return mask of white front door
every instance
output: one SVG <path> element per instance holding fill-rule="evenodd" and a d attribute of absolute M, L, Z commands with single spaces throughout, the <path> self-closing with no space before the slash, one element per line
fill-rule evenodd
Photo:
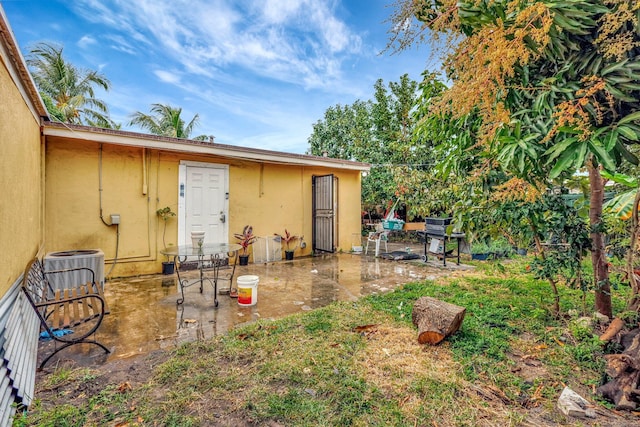
<path fill-rule="evenodd" d="M 181 245 L 191 245 L 191 231 L 205 231 L 205 243 L 219 243 L 228 241 L 228 228 L 227 224 L 228 208 L 228 167 L 224 165 L 211 164 L 195 162 L 181 162 L 180 168 L 179 221 L 179 237 Z"/>

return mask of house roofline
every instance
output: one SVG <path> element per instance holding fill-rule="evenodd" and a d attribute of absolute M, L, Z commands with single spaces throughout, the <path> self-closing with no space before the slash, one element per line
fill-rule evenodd
<path fill-rule="evenodd" d="M 364 171 L 369 171 L 371 166 L 367 163 L 324 157 L 280 152 L 222 144 L 203 141 L 198 141 L 132 132 L 120 130 L 108 129 L 54 122 L 46 122 L 43 128 L 44 135 L 99 143 L 155 149 L 185 153 L 214 155 L 229 158 L 267 163 L 327 167 L 341 169 Z"/>
<path fill-rule="evenodd" d="M 42 100 L 31 75 L 28 70 L 26 62 L 19 49 L 17 41 L 11 28 L 4 10 L 0 3 L 0 54 L 7 65 L 9 73 L 36 120 L 40 122 L 49 120 L 48 112 Z"/>

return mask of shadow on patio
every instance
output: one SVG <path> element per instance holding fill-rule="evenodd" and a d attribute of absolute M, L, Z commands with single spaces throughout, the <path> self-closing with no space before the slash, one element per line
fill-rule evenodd
<path fill-rule="evenodd" d="M 235 298 L 224 295 L 218 295 L 219 306 L 215 309 L 213 287 L 206 283 L 202 295 L 197 285 L 185 289 L 185 301 L 180 306 L 176 304 L 179 292 L 175 275 L 167 276 L 157 275 L 109 281 L 105 286 L 105 294 L 111 310 L 95 337 L 112 351 L 106 356 L 99 348 L 82 344 L 60 352 L 46 365 L 53 368 L 58 363 L 72 362 L 82 367 L 149 353 L 159 349 L 167 349 L 183 342 L 209 338 L 225 333 L 236 326 L 259 319 L 276 319 L 295 313 L 314 309 L 339 300 L 354 301 L 363 296 L 391 290 L 399 285 L 418 280 L 431 279 L 471 268 L 450 262 L 444 267 L 436 261 L 400 262 L 353 254 L 335 254 L 264 264 L 253 264 L 237 267 L 234 281 L 241 275 L 257 275 L 259 279 L 256 306 L 240 306 Z M 228 280 L 219 282 L 219 288 L 228 288 Z M 45 347 L 52 344 L 41 343 L 41 353 L 49 351 Z M 189 277 L 196 277 L 197 271 L 189 271 Z"/>

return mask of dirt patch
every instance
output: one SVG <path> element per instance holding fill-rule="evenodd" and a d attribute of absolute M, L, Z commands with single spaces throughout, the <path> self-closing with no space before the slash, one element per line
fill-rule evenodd
<path fill-rule="evenodd" d="M 410 328 L 381 325 L 367 331 L 368 345 L 359 362 L 367 374 L 367 380 L 374 383 L 385 392 L 386 398 L 399 400 L 401 408 L 411 412 L 423 404 L 419 393 L 442 393 L 441 405 L 459 406 L 461 412 L 468 411 L 466 422 L 473 420 L 473 424 L 481 426 L 513 425 L 514 419 L 519 419 L 518 425 L 527 426 L 549 427 L 561 425 L 572 426 L 593 426 L 626 427 L 638 422 L 638 418 L 630 414 L 621 414 L 596 406 L 597 420 L 566 419 L 555 407 L 555 400 L 535 396 L 516 401 L 507 397 L 503 391 L 495 387 L 477 382 L 473 383 L 463 379 L 461 375 L 462 367 L 453 360 L 445 342 L 436 346 L 424 346 L 417 343 L 416 332 Z M 549 375 L 541 361 L 535 356 L 535 351 L 542 350 L 531 343 L 529 353 L 515 352 L 510 357 L 515 363 L 514 371 L 526 381 L 543 380 Z M 431 409 L 433 418 L 438 419 L 438 408 Z M 418 386 L 424 389 L 412 393 Z"/>
<path fill-rule="evenodd" d="M 125 391 L 135 388 L 148 382 L 153 374 L 154 368 L 165 361 L 170 357 L 170 353 L 163 351 L 156 351 L 147 355 L 112 361 L 89 368 L 79 366 L 73 361 L 63 361 L 37 372 L 35 394 L 45 407 L 52 407 L 72 401 L 81 406 L 91 397 L 110 387 L 117 387 Z"/>
<path fill-rule="evenodd" d="M 511 371 L 521 377 L 525 382 L 532 383 L 536 380 L 543 379 L 548 376 L 548 373 L 542 362 L 534 355 L 528 354 L 524 354 L 518 351 L 515 351 L 507 356 L 516 364 L 514 368 Z"/>

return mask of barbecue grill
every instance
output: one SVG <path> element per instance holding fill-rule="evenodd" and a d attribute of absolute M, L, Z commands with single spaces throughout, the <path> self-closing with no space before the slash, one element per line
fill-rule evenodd
<path fill-rule="evenodd" d="M 424 254 L 422 259 L 425 263 L 428 259 L 428 254 L 430 253 L 438 258 L 442 258 L 443 265 L 446 266 L 446 258 L 456 258 L 458 266 L 460 263 L 460 242 L 465 237 L 464 233 L 448 232 L 447 229 L 451 224 L 452 218 L 425 218 L 424 243 Z M 456 245 L 456 252 L 455 256 L 451 251 L 447 252 L 446 247 L 448 241 L 454 241 L 451 239 L 455 239 Z M 435 240 L 441 241 L 443 245 L 430 245 Z"/>

